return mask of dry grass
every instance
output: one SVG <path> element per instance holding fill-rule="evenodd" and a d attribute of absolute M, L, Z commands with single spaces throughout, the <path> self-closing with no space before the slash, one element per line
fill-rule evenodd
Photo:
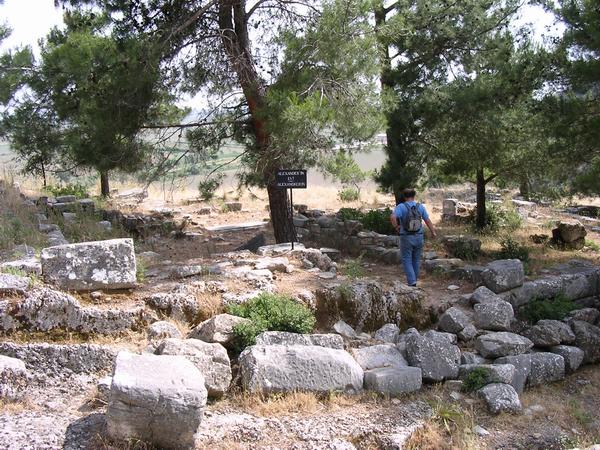
<path fill-rule="evenodd" d="M 32 207 L 24 207 L 19 191 L 6 183 L 4 190 L 0 196 L 0 251 L 10 251 L 16 246 L 22 244 L 26 244 L 40 250 L 45 245 L 46 239 L 45 235 L 39 232 L 37 220 L 35 216 L 36 210 Z"/>
<path fill-rule="evenodd" d="M 117 335 L 108 335 L 86 334 L 56 329 L 44 332 L 26 331 L 17 331 L 9 333 L 0 333 L 0 339 L 5 342 L 12 342 L 16 344 L 47 343 L 68 345 L 81 344 L 89 344 L 108 345 L 115 346 L 133 351 L 138 351 L 144 348 L 147 344 L 145 333 L 141 332 L 128 331 Z"/>
<path fill-rule="evenodd" d="M 19 401 L 12 401 L 0 400 L 0 414 L 14 415 L 26 411 L 30 411 L 38 409 L 38 405 L 27 398 L 25 398 Z"/>
<path fill-rule="evenodd" d="M 254 394 L 238 391 L 233 393 L 214 407 L 225 410 L 232 409 L 241 410 L 251 415 L 266 417 L 273 417 L 291 415 L 307 415 L 354 407 L 362 403 L 378 404 L 382 397 L 367 392 L 357 395 L 349 395 L 340 393 L 318 394 L 307 392 L 296 392 L 266 395 Z"/>
<path fill-rule="evenodd" d="M 198 323 L 208 319 L 214 316 L 225 312 L 225 308 L 220 294 L 208 292 L 204 292 L 196 295 L 197 300 L 200 306 L 200 311 L 196 319 Z"/>

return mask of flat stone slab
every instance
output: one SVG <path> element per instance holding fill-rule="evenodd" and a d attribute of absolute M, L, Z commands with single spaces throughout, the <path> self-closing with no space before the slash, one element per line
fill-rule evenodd
<path fill-rule="evenodd" d="M 364 381 L 365 389 L 389 395 L 396 395 L 404 393 L 416 391 L 420 389 L 422 385 L 422 376 L 421 369 L 416 367 L 384 367 L 366 371 L 364 375 Z"/>
<path fill-rule="evenodd" d="M 41 255 L 42 273 L 45 281 L 65 290 L 83 291 L 101 289 L 124 289 L 134 287 L 136 283 L 136 263 L 133 239 L 114 239 L 110 240 L 89 242 L 56 246 L 43 249 Z"/>
<path fill-rule="evenodd" d="M 233 224 L 227 224 L 205 227 L 207 231 L 216 232 L 230 232 L 241 231 L 264 228 L 268 223 L 264 221 L 259 222 L 248 222 Z"/>

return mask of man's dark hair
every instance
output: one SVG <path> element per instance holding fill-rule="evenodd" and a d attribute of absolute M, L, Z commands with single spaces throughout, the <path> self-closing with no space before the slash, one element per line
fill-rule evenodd
<path fill-rule="evenodd" d="M 416 196 L 416 192 L 415 189 L 411 188 L 407 188 L 405 189 L 404 189 L 402 194 L 405 199 L 413 198 Z"/>

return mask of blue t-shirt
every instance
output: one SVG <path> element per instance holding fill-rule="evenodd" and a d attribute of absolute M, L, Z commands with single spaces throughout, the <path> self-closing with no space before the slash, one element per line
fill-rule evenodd
<path fill-rule="evenodd" d="M 403 229 L 403 224 L 404 220 L 407 216 L 410 208 L 413 206 L 417 205 L 417 208 L 423 220 L 428 220 L 429 216 L 423 204 L 418 203 L 414 201 L 410 201 L 398 204 L 394 210 L 394 214 L 398 219 L 401 229 L 399 234 L 406 234 Z M 423 225 L 420 230 L 416 234 L 423 234 L 424 232 Z"/>

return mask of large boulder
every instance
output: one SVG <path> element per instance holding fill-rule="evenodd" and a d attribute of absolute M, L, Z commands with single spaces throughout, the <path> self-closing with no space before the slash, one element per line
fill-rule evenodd
<path fill-rule="evenodd" d="M 484 358 L 496 358 L 505 356 L 523 354 L 533 347 L 533 343 L 527 338 L 514 333 L 506 332 L 495 332 L 479 336 L 475 341 L 475 348 Z"/>
<path fill-rule="evenodd" d="M 586 363 L 595 363 L 600 361 L 600 328 L 587 322 L 574 320 L 570 324 L 575 336 L 575 345 L 583 350 L 585 355 L 583 362 Z"/>
<path fill-rule="evenodd" d="M 406 337 L 406 351 L 408 363 L 412 366 L 421 368 L 423 379 L 429 381 L 441 381 L 445 379 L 454 379 L 458 376 L 460 357 L 460 349 L 456 346 L 443 339 L 434 339 L 423 336 L 417 333 L 412 333 Z"/>
<path fill-rule="evenodd" d="M 476 304 L 490 302 L 495 302 L 500 301 L 503 299 L 485 286 L 479 286 L 472 294 L 470 298 L 471 303 Z"/>
<path fill-rule="evenodd" d="M 500 293 L 522 286 L 524 282 L 524 270 L 522 262 L 517 259 L 510 259 L 506 260 L 499 260 L 489 263 L 486 268 L 482 273 L 483 284 L 495 293 Z"/>
<path fill-rule="evenodd" d="M 561 355 L 547 352 L 531 353 L 531 371 L 528 380 L 528 385 L 533 386 L 547 383 L 564 379 L 565 375 L 565 364 L 564 359 Z"/>
<path fill-rule="evenodd" d="M 342 391 L 352 393 L 360 392 L 363 385 L 363 370 L 348 352 L 343 350 L 327 348 L 318 346 L 287 346 L 275 345 L 269 346 L 255 345 L 245 349 L 239 357 L 242 383 L 245 389 L 251 392 L 258 392 L 263 393 L 305 391 L 318 392 Z"/>
<path fill-rule="evenodd" d="M 226 346 L 232 342 L 234 338 L 234 327 L 239 324 L 252 322 L 248 319 L 228 314 L 218 314 L 203 322 L 190 331 L 188 338 L 200 339 L 201 340 L 212 343 L 219 343 Z"/>
<path fill-rule="evenodd" d="M 170 338 L 176 338 L 178 339 L 183 337 L 181 333 L 175 325 L 169 322 L 165 321 L 158 321 L 153 323 L 146 329 L 146 333 L 148 340 L 160 340 Z"/>
<path fill-rule="evenodd" d="M 112 240 L 89 242 L 56 246 L 43 249 L 41 255 L 42 273 L 45 281 L 65 290 L 84 291 L 99 289 L 122 289 L 135 287 L 136 281 L 136 263 L 133 239 L 115 239 Z"/>
<path fill-rule="evenodd" d="M 373 335 L 374 339 L 385 342 L 390 343 L 396 343 L 400 334 L 400 330 L 398 326 L 390 323 L 384 325 L 378 330 Z"/>
<path fill-rule="evenodd" d="M 483 398 L 487 405 L 489 410 L 493 414 L 497 414 L 503 412 L 515 413 L 521 411 L 521 405 L 518 394 L 512 386 L 508 384 L 498 383 L 493 383 L 485 386 L 477 392 Z"/>
<path fill-rule="evenodd" d="M 499 364 L 503 365 L 510 364 L 516 369 L 511 384 L 518 393 L 522 393 L 524 389 L 531 370 L 531 354 L 521 354 L 519 355 L 508 356 L 497 358 L 494 362 L 494 364 Z"/>
<path fill-rule="evenodd" d="M 561 344 L 572 344 L 575 340 L 575 336 L 570 327 L 566 323 L 556 320 L 539 320 L 536 324 L 529 329 L 525 334 L 534 344 L 537 347 L 549 347 Z"/>
<path fill-rule="evenodd" d="M 571 373 L 577 370 L 583 361 L 584 357 L 584 352 L 580 348 L 571 346 L 563 345 L 558 345 L 548 349 L 553 353 L 562 356 L 564 360 L 565 370 L 566 373 Z"/>
<path fill-rule="evenodd" d="M 510 329 L 512 320 L 514 319 L 514 312 L 510 303 L 502 300 L 496 301 L 488 301 L 474 305 L 474 311 L 475 327 L 483 329 L 497 331 L 505 331 Z"/>
<path fill-rule="evenodd" d="M 335 334 L 305 334 L 277 331 L 267 331 L 260 334 L 256 337 L 256 345 L 311 345 L 339 349 L 344 349 L 344 341 L 341 335 Z"/>
<path fill-rule="evenodd" d="M 512 384 L 516 370 L 514 366 L 510 364 L 468 364 L 459 366 L 459 379 L 463 380 L 467 379 L 472 372 L 476 370 L 482 370 L 486 372 L 486 377 L 484 381 L 485 384 L 496 383 Z"/>
<path fill-rule="evenodd" d="M 196 435 L 200 426 L 207 397 L 204 379 L 200 372 L 192 363 L 182 356 L 159 356 L 147 354 L 137 355 L 121 351 L 116 359 L 106 416 L 108 434 L 114 439 L 125 441 L 135 439 L 162 448 L 173 449 L 177 448 L 188 449 L 194 448 L 196 443 Z"/>
<path fill-rule="evenodd" d="M 555 229 L 552 230 L 553 240 L 556 244 L 562 245 L 569 249 L 582 249 L 585 244 L 585 237 L 587 234 L 585 227 L 578 221 L 560 221 L 557 225 Z"/>
<path fill-rule="evenodd" d="M 156 349 L 155 354 L 160 355 L 180 355 L 191 361 L 203 375 L 206 388 L 210 397 L 221 397 L 228 389 L 232 378 L 232 374 L 229 357 L 226 350 L 222 345 L 215 343 L 207 343 L 197 339 L 181 339 L 169 338 L 161 342 Z"/>
<path fill-rule="evenodd" d="M 442 314 L 439 320 L 438 327 L 442 330 L 446 332 L 457 334 L 463 330 L 466 327 L 471 324 L 471 321 L 467 315 L 460 309 L 456 307 L 451 307 Z"/>
<path fill-rule="evenodd" d="M 12 402 L 21 400 L 27 388 L 29 380 L 29 374 L 25 366 L 24 362 L 19 359 L 6 356 L 0 355 L 0 401 Z"/>
<path fill-rule="evenodd" d="M 367 370 L 382 367 L 406 367 L 408 364 L 396 346 L 392 344 L 383 344 L 353 349 L 349 351 L 364 371 Z"/>
<path fill-rule="evenodd" d="M 384 289 L 380 283 L 370 280 L 344 284 L 332 285 L 316 291 L 316 315 L 319 328 L 330 329 L 333 324 L 341 319 L 359 331 L 374 331 L 389 323 L 402 325 L 404 321 L 410 321 L 413 326 L 424 326 L 430 324 L 431 316 L 429 309 L 424 305 L 425 295 L 424 291 L 396 282 L 389 288 Z"/>
<path fill-rule="evenodd" d="M 422 376 L 421 369 L 414 367 L 382 367 L 365 371 L 364 378 L 364 385 L 365 389 L 387 395 L 398 395 L 403 393 L 412 392 L 420 389 L 422 384 Z"/>

